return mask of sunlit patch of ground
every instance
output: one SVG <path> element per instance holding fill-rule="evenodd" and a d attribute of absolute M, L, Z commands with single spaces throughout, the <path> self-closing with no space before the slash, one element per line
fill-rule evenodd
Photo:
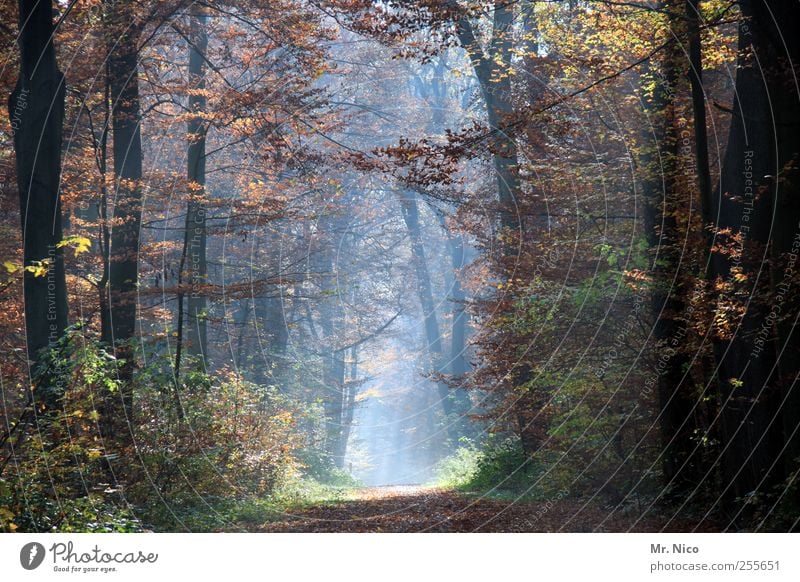
<path fill-rule="evenodd" d="M 581 500 L 564 499 L 549 503 L 539 502 L 518 502 L 471 497 L 448 490 L 414 485 L 365 488 L 353 491 L 347 500 L 315 505 L 283 516 L 260 527 L 257 531 L 272 532 L 491 532 L 624 531 L 657 532 L 663 530 L 668 520 L 659 516 L 649 516 L 639 520 L 637 512 L 621 513 L 599 506 L 586 506 Z M 666 526 L 666 531 L 692 531 L 697 524 L 686 520 L 673 521 Z M 706 531 L 714 529 L 713 524 L 704 524 L 697 530 Z"/>

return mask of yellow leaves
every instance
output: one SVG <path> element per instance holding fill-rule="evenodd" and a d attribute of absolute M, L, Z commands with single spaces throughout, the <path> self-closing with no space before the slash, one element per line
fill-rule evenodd
<path fill-rule="evenodd" d="M 635 281 L 639 281 L 648 282 L 653 280 L 652 276 L 647 272 L 640 269 L 632 269 L 630 270 L 624 270 L 623 275 L 627 278 Z"/>
<path fill-rule="evenodd" d="M 12 532 L 16 530 L 18 526 L 12 522 L 15 516 L 10 510 L 5 507 L 0 506 L 0 528 L 8 529 Z"/>
<path fill-rule="evenodd" d="M 731 386 L 735 389 L 738 389 L 743 387 L 744 386 L 744 382 L 740 379 L 736 378 L 730 378 L 728 381 Z"/>
<path fill-rule="evenodd" d="M 521 278 L 509 278 L 504 282 L 499 282 L 493 283 L 494 287 L 499 290 L 512 290 L 526 284 L 526 281 Z"/>
<path fill-rule="evenodd" d="M 641 269 L 632 269 L 628 270 L 623 270 L 623 276 L 626 284 L 631 290 L 638 291 L 653 283 L 653 278 L 651 274 Z"/>
<path fill-rule="evenodd" d="M 79 256 L 82 253 L 90 251 L 91 245 L 91 240 L 85 237 L 78 235 L 72 235 L 64 239 L 57 244 L 57 248 L 62 248 L 68 246 L 73 248 L 75 257 Z"/>
<path fill-rule="evenodd" d="M 734 281 L 739 282 L 744 282 L 748 280 L 748 276 L 740 270 L 733 272 L 732 274 Z"/>
<path fill-rule="evenodd" d="M 47 258 L 40 261 L 32 261 L 30 265 L 25 266 L 25 271 L 32 273 L 34 277 L 42 277 L 46 276 L 53 262 L 52 259 Z"/>
<path fill-rule="evenodd" d="M 3 266 L 8 274 L 12 275 L 21 270 L 32 273 L 34 277 L 42 277 L 46 276 L 52 264 L 52 259 L 47 258 L 40 261 L 32 261 L 30 265 L 23 267 L 19 264 L 9 260 L 3 261 Z"/>
<path fill-rule="evenodd" d="M 190 195 L 194 196 L 203 194 L 205 187 L 203 184 L 195 181 L 189 181 L 187 184 L 187 189 Z"/>
<path fill-rule="evenodd" d="M 75 409 L 71 414 L 73 417 L 81 419 L 85 417 L 93 421 L 99 421 L 99 414 L 97 410 L 93 409 L 86 413 L 81 409 Z"/>

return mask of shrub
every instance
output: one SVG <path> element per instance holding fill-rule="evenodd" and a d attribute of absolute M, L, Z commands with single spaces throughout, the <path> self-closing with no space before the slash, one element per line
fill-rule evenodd
<path fill-rule="evenodd" d="M 465 446 L 458 448 L 455 452 L 438 463 L 435 470 L 436 480 L 436 484 L 447 487 L 462 488 L 471 483 L 477 472 L 483 454 L 474 444 L 470 443 Z"/>

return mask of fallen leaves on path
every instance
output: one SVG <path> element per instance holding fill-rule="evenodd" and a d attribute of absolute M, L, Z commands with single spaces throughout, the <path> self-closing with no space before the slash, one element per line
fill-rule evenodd
<path fill-rule="evenodd" d="M 578 532 L 618 532 L 692 531 L 697 523 L 682 520 L 668 522 L 668 518 L 650 515 L 638 520 L 640 512 L 632 511 L 624 512 L 597 505 L 590 505 L 578 499 L 562 499 L 549 502 L 509 501 L 468 496 L 448 490 L 416 486 L 367 487 L 354 493 L 352 499 L 314 506 L 281 516 L 278 520 L 264 524 L 258 531 L 269 532 L 555 532 L 559 531 Z M 699 530 L 706 531 L 714 529 L 712 524 L 706 524 Z"/>

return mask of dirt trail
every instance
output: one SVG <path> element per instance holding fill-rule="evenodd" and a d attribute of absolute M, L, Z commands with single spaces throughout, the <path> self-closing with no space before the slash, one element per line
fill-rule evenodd
<path fill-rule="evenodd" d="M 402 486 L 364 488 L 355 492 L 348 500 L 314 506 L 283 515 L 277 520 L 263 525 L 258 531 L 271 532 L 554 532 L 559 531 L 586 532 L 597 531 L 614 532 L 627 531 L 654 532 L 661 531 L 668 519 L 658 516 L 646 517 L 637 522 L 638 512 L 614 512 L 611 507 L 586 506 L 581 500 L 565 499 L 550 502 L 517 502 L 473 497 L 442 489 L 408 485 Z M 696 524 L 683 521 L 674 521 L 667 526 L 666 531 L 691 531 Z M 699 528 L 708 531 L 714 527 Z"/>

